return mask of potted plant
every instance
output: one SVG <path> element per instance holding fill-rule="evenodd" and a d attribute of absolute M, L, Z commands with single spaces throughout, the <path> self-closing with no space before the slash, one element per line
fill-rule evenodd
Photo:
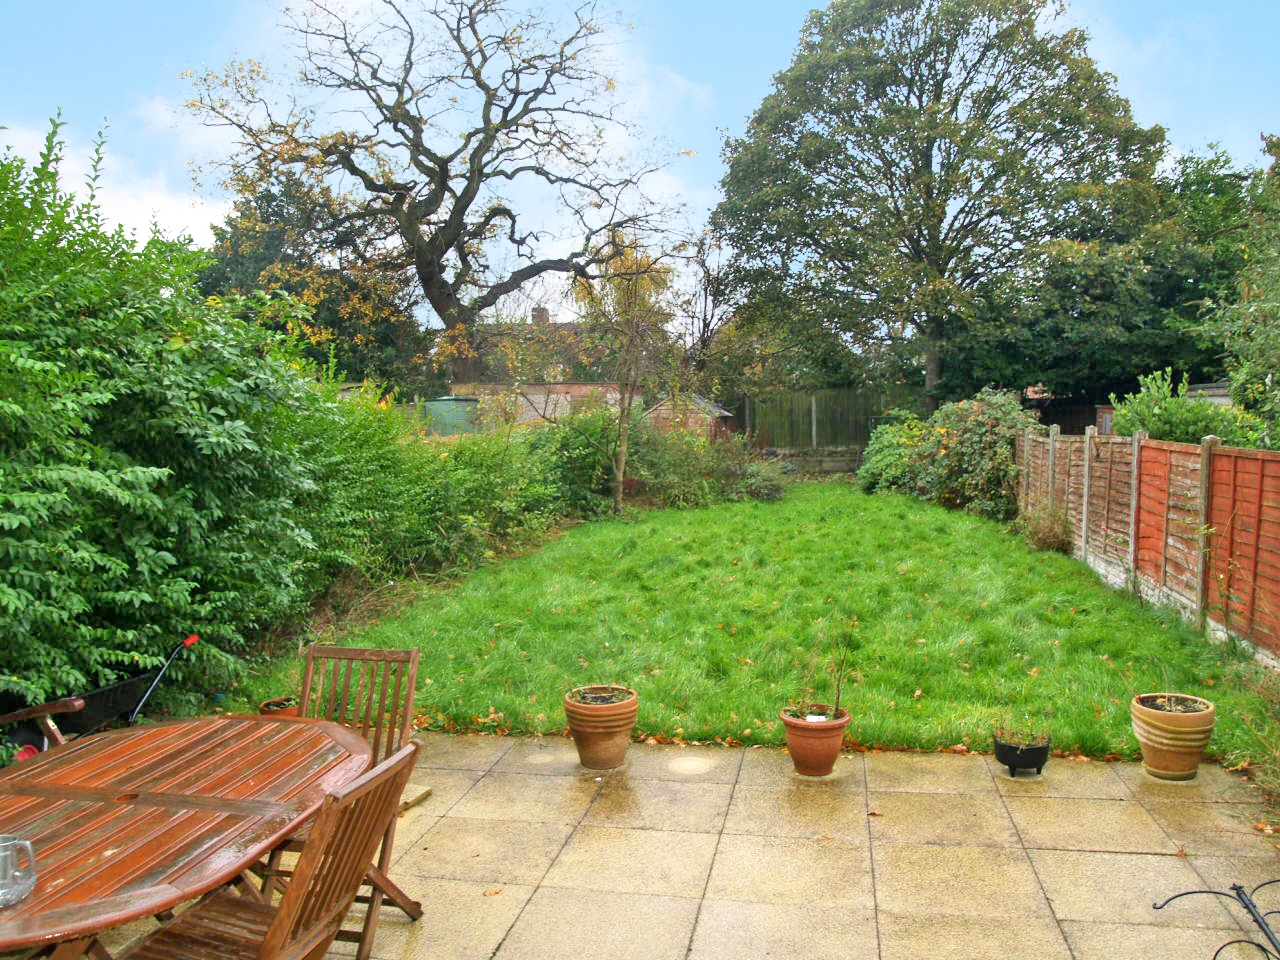
<path fill-rule="evenodd" d="M 300 708 L 297 698 L 293 696 L 268 699 L 259 704 L 259 714 L 268 715 L 279 717 L 296 717 L 300 715 Z"/>
<path fill-rule="evenodd" d="M 1131 702 L 1132 728 L 1140 744 L 1144 768 L 1149 775 L 1163 780 L 1189 780 L 1197 775 L 1200 759 L 1211 736 L 1216 717 L 1216 706 L 1210 701 L 1193 695 L 1174 693 L 1136 694 Z"/>
<path fill-rule="evenodd" d="M 778 713 L 785 727 L 787 745 L 796 773 L 806 776 L 820 777 L 831 774 L 843 743 L 844 732 L 851 719 L 850 714 L 840 704 L 848 648 L 847 639 L 841 646 L 841 653 L 836 671 L 834 703 L 828 704 L 806 699 L 791 702 Z"/>
<path fill-rule="evenodd" d="M 1051 735 L 1045 731 L 1006 729 L 997 729 L 993 736 L 993 742 L 995 757 L 998 763 L 1008 767 L 1010 778 L 1016 778 L 1018 769 L 1034 769 L 1037 774 L 1041 773 L 1050 753 L 1051 743 Z"/>
<path fill-rule="evenodd" d="M 582 686 L 571 690 L 564 697 L 564 708 L 569 727 L 582 765 L 591 769 L 611 769 L 623 763 L 637 714 L 638 696 L 635 690 L 616 684 Z"/>

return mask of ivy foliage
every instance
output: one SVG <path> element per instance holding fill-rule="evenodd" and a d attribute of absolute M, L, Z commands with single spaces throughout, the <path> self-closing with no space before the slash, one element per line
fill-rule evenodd
<path fill-rule="evenodd" d="M 236 319 L 244 304 L 222 306 L 201 301 L 190 284 L 198 259 L 185 245 L 155 237 L 140 247 L 129 234 L 104 227 L 91 199 L 81 203 L 59 187 L 60 143 L 55 122 L 37 163 L 0 155 L 0 557 L 0 695 L 35 701 L 88 689 L 152 665 L 180 637 L 195 630 L 207 641 L 197 648 L 203 674 L 213 680 L 234 663 L 226 653 L 240 648 L 247 630 L 277 620 L 297 598 L 296 570 L 311 538 L 295 520 L 291 504 L 311 481 L 275 434 L 278 409 L 306 404 L 309 388 L 262 326 Z M 259 308 L 278 309 L 282 304 L 262 299 Z"/>

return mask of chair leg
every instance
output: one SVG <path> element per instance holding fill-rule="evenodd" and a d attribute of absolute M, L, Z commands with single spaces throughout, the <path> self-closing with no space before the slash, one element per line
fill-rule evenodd
<path fill-rule="evenodd" d="M 375 895 L 380 901 L 384 896 L 387 901 L 400 909 L 412 920 L 416 920 L 420 918 L 423 912 L 420 902 L 411 899 L 406 893 L 377 866 L 371 865 L 366 876 L 366 882 L 372 886 L 373 890 L 372 900 Z"/>
<path fill-rule="evenodd" d="M 414 922 L 422 916 L 422 908 L 419 902 L 411 899 L 385 872 L 390 863 L 394 845 L 395 823 L 394 817 L 382 839 L 376 862 L 369 865 L 363 882 L 370 887 L 370 894 L 357 897 L 357 901 L 367 905 L 360 931 L 340 930 L 335 939 L 359 943 L 355 960 L 369 960 L 374 943 L 379 916 L 384 898 L 401 910 Z"/>
<path fill-rule="evenodd" d="M 375 940 L 382 899 L 381 891 L 374 885 L 371 891 L 368 904 L 360 933 L 356 955 L 356 960 L 369 960 Z"/>
<path fill-rule="evenodd" d="M 273 894 L 278 887 L 281 874 L 281 863 L 283 852 L 279 846 L 270 852 L 261 870 L 261 892 L 263 899 L 269 902 Z"/>

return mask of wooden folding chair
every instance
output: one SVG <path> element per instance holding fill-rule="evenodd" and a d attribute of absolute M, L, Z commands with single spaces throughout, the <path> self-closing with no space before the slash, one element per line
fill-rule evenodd
<path fill-rule="evenodd" d="M 0 714 L 0 728 L 15 724 L 28 723 L 36 730 L 36 740 L 43 738 L 44 743 L 30 743 L 38 750 L 48 746 L 58 746 L 66 743 L 66 738 L 53 719 L 54 715 L 82 711 L 86 706 L 84 698 L 76 697 L 63 699 L 41 705 L 27 707 L 8 713 Z M 25 746 L 31 741 L 25 739 L 19 744 Z"/>
<path fill-rule="evenodd" d="M 411 736 L 419 651 L 348 648 L 314 644 L 308 648 L 302 691 L 299 701 L 302 716 L 334 721 L 360 731 L 370 744 L 375 764 L 401 748 Z M 367 960 L 372 949 L 379 914 L 384 898 L 415 921 L 422 916 L 421 904 L 407 896 L 387 875 L 394 844 L 395 818 L 388 823 L 376 860 L 371 858 L 365 880 L 370 892 L 359 894 L 354 900 L 367 906 L 361 930 L 339 930 L 335 939 L 358 943 L 357 960 Z M 309 840 L 306 826 L 273 852 L 265 865 L 263 891 L 269 894 L 278 879 L 289 874 L 279 866 L 283 853 L 304 849 Z"/>
<path fill-rule="evenodd" d="M 411 774 L 418 744 L 411 742 L 349 785 L 327 795 L 278 907 L 261 897 L 253 886 L 222 888 L 168 922 L 127 950 L 118 960 L 317 960 L 327 952 L 365 877 L 375 849 L 387 826 L 398 814 L 399 799 Z"/>

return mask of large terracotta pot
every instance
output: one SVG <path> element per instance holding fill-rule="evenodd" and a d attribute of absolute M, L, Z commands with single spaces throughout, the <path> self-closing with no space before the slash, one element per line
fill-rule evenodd
<path fill-rule="evenodd" d="M 592 685 L 575 689 L 564 696 L 565 713 L 582 765 L 591 769 L 611 769 L 623 763 L 637 714 L 638 694 L 632 689 L 615 685 Z M 581 702 L 580 697 L 604 699 L 612 693 L 625 694 L 620 701 L 599 703 Z"/>
<path fill-rule="evenodd" d="M 778 714 L 785 726 L 788 749 L 796 772 L 806 776 L 825 776 L 831 773 L 842 746 L 844 731 L 852 718 L 846 709 L 840 708 L 836 713 L 834 719 L 817 721 L 790 716 L 786 708 Z M 814 704 L 815 710 L 831 713 L 830 705 Z"/>
<path fill-rule="evenodd" d="M 1210 738 L 1216 718 L 1216 709 L 1213 703 L 1202 698 L 1181 694 L 1154 693 L 1136 695 L 1131 703 L 1132 727 L 1141 747 L 1144 768 L 1150 776 L 1166 780 L 1187 780 L 1195 777 L 1202 754 Z M 1166 709 L 1172 702 L 1198 707 L 1190 712 Z"/>

